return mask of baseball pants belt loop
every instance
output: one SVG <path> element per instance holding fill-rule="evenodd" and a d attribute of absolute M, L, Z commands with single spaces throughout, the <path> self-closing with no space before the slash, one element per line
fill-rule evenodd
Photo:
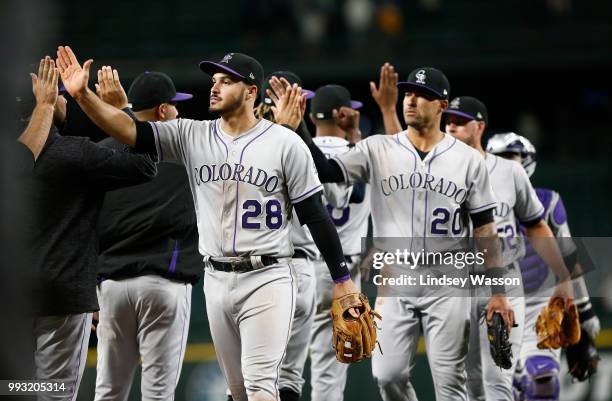
<path fill-rule="evenodd" d="M 274 257 L 266 255 L 259 256 L 252 256 L 247 259 L 243 259 L 229 262 L 222 262 L 211 259 L 208 261 L 212 267 L 216 270 L 228 272 L 236 272 L 238 273 L 251 271 L 278 263 L 278 260 Z"/>

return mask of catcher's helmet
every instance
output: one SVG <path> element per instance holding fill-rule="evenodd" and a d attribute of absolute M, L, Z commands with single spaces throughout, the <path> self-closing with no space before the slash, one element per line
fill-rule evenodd
<path fill-rule="evenodd" d="M 528 139 L 513 132 L 502 133 L 492 136 L 488 141 L 486 147 L 486 151 L 493 154 L 501 154 L 505 153 L 518 154 L 521 156 L 521 162 L 528 176 L 532 176 L 535 171 L 536 165 L 536 160 L 535 158 L 536 150 L 532 143 Z"/>

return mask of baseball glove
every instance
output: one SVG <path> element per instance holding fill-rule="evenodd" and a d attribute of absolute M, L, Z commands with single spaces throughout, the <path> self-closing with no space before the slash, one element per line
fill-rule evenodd
<path fill-rule="evenodd" d="M 566 356 L 570 374 L 579 381 L 584 381 L 591 377 L 597 370 L 599 358 L 594 339 L 590 337 L 586 331 L 582 328 L 579 342 L 577 344 L 571 345 L 566 349 Z"/>
<path fill-rule="evenodd" d="M 509 334 L 508 329 L 500 313 L 494 313 L 491 321 L 487 321 L 487 333 L 490 346 L 490 351 L 492 358 L 496 364 L 498 366 L 504 369 L 511 369 L 512 365 L 512 351 L 511 344 L 509 341 Z"/>
<path fill-rule="evenodd" d="M 565 310 L 563 298 L 553 298 L 545 308 L 543 308 L 536 322 L 536 330 L 538 338 L 538 349 L 544 349 L 551 348 L 556 349 L 561 347 L 565 348 L 579 342 L 581 333 L 578 312 L 576 305 L 572 304 L 568 310 Z"/>
<path fill-rule="evenodd" d="M 377 336 L 376 332 L 377 326 L 374 318 L 382 319 L 378 313 L 371 309 L 367 298 L 364 294 L 354 293 L 332 300 L 331 311 L 333 330 L 333 336 L 332 343 L 335 350 L 337 360 L 344 363 L 351 363 L 360 361 L 365 358 L 371 356 L 377 342 Z M 354 318 L 348 311 L 352 308 L 357 309 L 360 313 L 359 318 Z"/>

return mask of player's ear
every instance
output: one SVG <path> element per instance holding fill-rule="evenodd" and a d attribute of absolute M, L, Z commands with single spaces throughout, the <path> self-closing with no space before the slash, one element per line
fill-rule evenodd
<path fill-rule="evenodd" d="M 449 104 L 448 100 L 439 100 L 440 107 L 439 112 L 442 113 L 447 109 Z"/>
<path fill-rule="evenodd" d="M 155 110 L 156 118 L 158 121 L 162 121 L 165 119 L 166 115 L 166 108 L 165 104 L 161 103 L 163 104 L 158 105 Z"/>
<path fill-rule="evenodd" d="M 258 90 L 257 86 L 253 85 L 249 85 L 247 88 L 246 95 L 246 99 L 248 100 L 252 99 L 256 99 L 258 95 Z"/>

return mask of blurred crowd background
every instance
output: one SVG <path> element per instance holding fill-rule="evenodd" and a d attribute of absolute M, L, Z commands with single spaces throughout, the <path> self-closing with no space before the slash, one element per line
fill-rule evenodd
<path fill-rule="evenodd" d="M 118 69 L 125 88 L 142 71 L 163 71 L 172 76 L 179 91 L 194 93 L 194 99 L 179 106 L 181 117 L 207 119 L 209 78 L 198 69 L 199 60 L 220 57 L 231 51 L 247 53 L 257 58 L 268 72 L 281 69 L 297 72 L 304 80 L 304 87 L 313 90 L 327 83 L 343 84 L 351 91 L 353 98 L 364 102 L 361 125 L 364 135 L 383 133 L 381 117 L 369 91 L 369 81 L 377 82 L 380 66 L 387 61 L 395 66 L 402 79 L 417 66 L 434 66 L 444 71 L 451 82 L 451 96 L 470 95 L 482 99 L 489 108 L 489 134 L 511 130 L 527 137 L 536 145 L 538 164 L 533 184 L 558 190 L 565 201 L 573 234 L 582 237 L 612 237 L 612 162 L 612 125 L 606 120 L 612 116 L 612 2 L 606 0 L 253 0 L 195 1 L 191 0 L 151 1 L 131 0 L 95 4 L 76 0 L 6 0 L 0 3 L 2 48 L 1 77 L 7 96 L 2 96 L 2 142 L 12 141 L 18 136 L 11 109 L 15 95 L 30 90 L 28 74 L 45 54 L 54 55 L 57 44 L 69 44 L 81 59 L 94 58 L 93 70 L 108 64 Z M 212 399 L 202 388 L 211 388 L 215 369 L 201 291 L 195 291 L 188 353 L 178 399 Z M 11 207 L 19 204 L 19 182 L 10 176 L 11 154 L 2 153 L 2 251 L 4 256 L 0 294 L 10 300 L 1 303 L 3 317 L 10 320 L 15 305 L 10 302 L 12 293 L 10 268 L 17 239 L 12 236 Z M 593 300 L 609 332 L 612 325 L 610 293 L 612 288 L 610 241 L 600 246 L 602 254 L 594 257 L 596 270 L 588 281 L 598 287 L 599 297 Z M 607 332 L 599 376 L 581 392 L 567 390 L 564 400 L 612 401 L 612 333 Z M 96 369 L 89 367 L 82 385 L 83 399 L 90 399 Z M 358 382 L 365 393 L 377 398 L 373 383 L 349 378 L 349 383 Z M 369 364 L 352 368 L 355 375 L 368 375 Z M 132 395 L 139 393 L 137 383 Z"/>

